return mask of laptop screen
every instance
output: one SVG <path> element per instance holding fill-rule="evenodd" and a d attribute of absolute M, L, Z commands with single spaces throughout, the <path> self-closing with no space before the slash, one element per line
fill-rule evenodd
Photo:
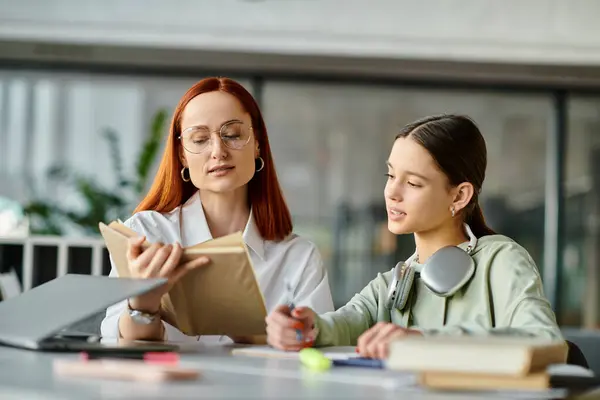
<path fill-rule="evenodd" d="M 105 309 L 109 306 L 131 297 L 147 292 L 165 283 L 166 279 L 146 279 L 112 278 L 101 276 L 67 274 L 0 303 L 0 341 L 10 345 L 37 348 L 37 343 L 55 334 L 65 328 Z"/>

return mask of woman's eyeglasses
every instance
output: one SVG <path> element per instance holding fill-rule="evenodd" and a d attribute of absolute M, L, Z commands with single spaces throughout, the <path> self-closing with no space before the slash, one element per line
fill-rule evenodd
<path fill-rule="evenodd" d="M 190 127 L 184 130 L 178 138 L 182 143 L 183 147 L 189 152 L 198 154 L 212 148 L 213 133 L 218 133 L 221 141 L 227 148 L 235 150 L 240 150 L 249 143 L 253 131 L 252 126 L 248 126 L 240 121 L 235 120 L 224 123 L 218 131 L 211 131 L 205 127 Z"/>

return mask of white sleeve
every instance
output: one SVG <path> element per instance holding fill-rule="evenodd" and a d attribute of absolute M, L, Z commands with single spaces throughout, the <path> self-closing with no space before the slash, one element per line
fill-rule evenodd
<path fill-rule="evenodd" d="M 119 319 L 121 314 L 126 310 L 128 301 L 124 300 L 107 308 L 105 316 L 101 323 L 101 330 L 100 328 L 102 338 L 119 338 Z M 109 277 L 118 277 L 117 272 L 113 265 Z M 112 258 L 111 263 L 112 265 Z"/>
<path fill-rule="evenodd" d="M 308 258 L 302 269 L 302 273 L 296 287 L 295 294 L 295 301 L 297 306 L 304 306 L 309 307 L 319 314 L 334 311 L 334 307 L 328 279 L 328 275 L 323 263 L 321 255 L 316 246 L 313 244 Z"/>
<path fill-rule="evenodd" d="M 127 300 L 124 300 L 107 308 L 105 316 L 101 323 L 100 329 L 102 338 L 107 338 L 114 339 L 119 338 L 119 319 L 121 315 L 127 308 Z M 134 221 L 135 215 L 124 222 L 124 225 L 140 234 L 143 234 L 137 226 L 134 226 Z M 113 261 L 112 257 L 109 257 L 111 265 L 111 270 L 108 277 L 118 277 L 118 273 Z"/>
<path fill-rule="evenodd" d="M 101 338 L 117 339 L 120 337 L 119 330 L 119 321 L 120 317 L 127 308 L 127 301 L 124 300 L 107 308 L 105 316 L 101 323 Z M 195 336 L 188 336 L 184 334 L 176 328 L 169 324 L 163 321 L 163 324 L 165 328 L 165 335 L 164 340 L 175 341 L 179 342 L 184 341 L 195 341 L 197 340 Z M 115 268 L 113 267 L 108 277 L 118 277 L 118 275 Z"/>

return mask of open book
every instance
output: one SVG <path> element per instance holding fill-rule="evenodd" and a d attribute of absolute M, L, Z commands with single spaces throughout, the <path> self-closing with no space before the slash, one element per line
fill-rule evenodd
<path fill-rule="evenodd" d="M 162 299 L 160 312 L 163 320 L 188 335 L 226 335 L 233 338 L 246 337 L 248 342 L 264 342 L 256 335 L 265 335 L 265 318 L 267 313 L 264 299 L 257 282 L 247 248 L 240 232 L 185 248 L 181 260 L 181 264 L 205 254 L 212 260 L 210 264 L 190 272 L 174 285 Z M 121 223 L 113 222 L 108 225 L 100 223 L 99 228 L 120 277 L 129 277 L 130 273 L 128 268 L 127 255 L 128 238 L 139 235 Z M 152 244 L 146 241 L 143 246 L 147 248 Z"/>

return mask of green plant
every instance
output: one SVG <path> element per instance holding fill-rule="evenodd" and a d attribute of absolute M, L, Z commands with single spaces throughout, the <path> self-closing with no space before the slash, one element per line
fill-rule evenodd
<path fill-rule="evenodd" d="M 102 221 L 107 222 L 118 218 L 125 219 L 131 212 L 131 207 L 140 197 L 146 188 L 152 167 L 162 140 L 167 115 L 166 111 L 161 110 L 153 118 L 150 130 L 136 161 L 135 176 L 129 177 L 125 176 L 121 157 L 119 137 L 113 129 L 106 129 L 103 133 L 103 137 L 108 143 L 110 151 L 110 159 L 115 178 L 115 187 L 104 187 L 97 183 L 93 177 L 81 175 L 76 171 L 64 165 L 53 166 L 46 173 L 48 181 L 55 185 L 64 184 L 74 189 L 85 205 L 81 210 L 71 210 L 63 207 L 58 201 L 43 200 L 36 196 L 34 200 L 24 206 L 24 210 L 30 219 L 31 232 L 36 234 L 63 235 L 68 225 L 73 226 L 88 235 L 96 235 L 98 231 L 98 222 Z"/>

